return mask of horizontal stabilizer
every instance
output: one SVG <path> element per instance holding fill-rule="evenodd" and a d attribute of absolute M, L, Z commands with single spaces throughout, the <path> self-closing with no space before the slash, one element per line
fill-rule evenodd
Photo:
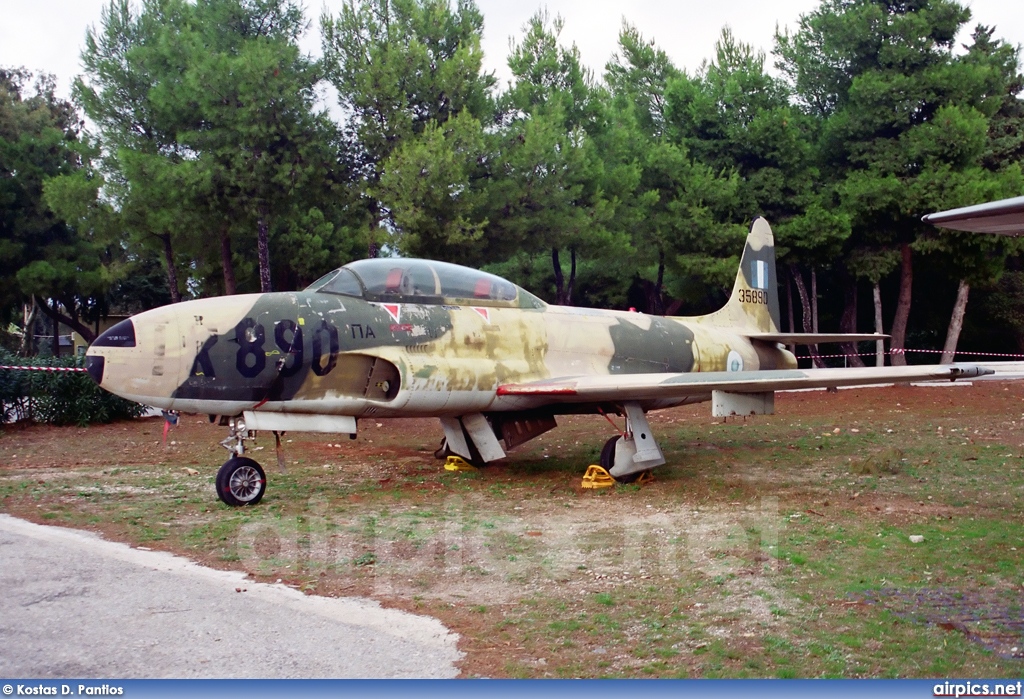
<path fill-rule="evenodd" d="M 798 345 L 808 345 L 824 343 L 834 343 L 868 341 L 874 341 L 888 339 L 890 335 L 878 334 L 857 334 L 851 333 L 845 334 L 809 333 L 756 333 L 740 332 L 746 337 L 752 340 Z"/>
<path fill-rule="evenodd" d="M 722 372 L 664 373 L 566 377 L 519 384 L 500 385 L 496 393 L 501 396 L 542 397 L 544 402 L 579 403 L 668 399 L 710 395 L 712 391 L 726 391 L 734 393 L 761 393 L 776 391 L 918 381 L 969 379 L 994 373 L 992 369 L 971 365 L 913 365 L 909 366 L 820 369 L 769 370 Z"/>

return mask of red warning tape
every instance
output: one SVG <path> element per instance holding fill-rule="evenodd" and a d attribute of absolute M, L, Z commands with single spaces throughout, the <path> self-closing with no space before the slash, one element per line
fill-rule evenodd
<path fill-rule="evenodd" d="M 1024 354 L 985 352 L 957 351 L 954 355 L 965 355 L 981 357 L 1000 357 L 1007 358 L 1024 359 Z M 942 354 L 944 350 L 913 349 L 905 348 L 885 351 L 884 354 L 889 355 L 909 353 L 915 352 L 920 353 Z M 867 353 L 833 354 L 824 355 L 820 353 L 819 357 L 824 358 L 840 358 L 853 356 L 870 357 L 876 356 L 875 352 Z"/>
<path fill-rule="evenodd" d="M 987 352 L 958 351 L 954 354 L 964 355 L 1002 357 L 1024 358 L 1024 354 L 1001 353 Z M 942 350 L 908 349 L 893 349 L 890 353 L 913 352 L 931 353 L 942 354 Z"/>
<path fill-rule="evenodd" d="M 14 370 L 37 371 L 60 372 L 83 372 L 88 371 L 84 368 L 76 367 L 56 367 L 34 366 L 16 366 L 0 365 L 0 370 Z"/>

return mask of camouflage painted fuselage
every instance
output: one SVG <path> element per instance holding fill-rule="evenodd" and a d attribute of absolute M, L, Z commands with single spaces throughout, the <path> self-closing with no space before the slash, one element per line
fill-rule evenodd
<path fill-rule="evenodd" d="M 161 408 L 232 416 L 255 406 L 270 411 L 368 416 L 439 415 L 529 409 L 536 400 L 496 395 L 500 385 L 572 376 L 793 368 L 792 355 L 772 344 L 753 342 L 739 334 L 693 319 L 655 317 L 636 313 L 562 307 L 516 308 L 477 305 L 466 301 L 432 305 L 408 303 L 389 304 L 314 292 L 299 292 L 239 296 L 186 302 L 134 316 L 135 347 L 93 346 L 89 354 L 106 359 L 101 386 L 117 394 Z"/>
<path fill-rule="evenodd" d="M 191 301 L 142 313 L 106 332 L 88 351 L 90 373 L 109 391 L 159 408 L 233 416 L 255 408 L 268 412 L 361 416 L 438 416 L 533 410 L 553 403 L 540 396 L 501 394 L 499 386 L 596 375 L 673 374 L 795 368 L 794 356 L 776 343 L 749 338 L 750 333 L 777 331 L 778 306 L 771 230 L 755 222 L 744 251 L 731 298 L 718 313 L 694 318 L 667 318 L 628 312 L 550 306 L 506 280 L 455 265 L 419 260 L 363 260 L 339 269 L 304 291 L 237 296 Z M 709 393 L 644 401 L 644 410 L 709 399 Z M 591 411 L 597 406 L 561 404 L 550 411 Z"/>

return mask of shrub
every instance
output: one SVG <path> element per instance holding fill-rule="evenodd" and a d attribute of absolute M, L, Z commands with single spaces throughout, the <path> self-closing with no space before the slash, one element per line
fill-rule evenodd
<path fill-rule="evenodd" d="M 146 406 L 122 399 L 99 388 L 85 372 L 28 370 L 24 369 L 2 369 L 0 373 L 0 417 L 3 423 L 20 420 L 59 425 L 84 425 L 138 417 L 145 412 Z M 0 349 L 0 366 L 83 368 L 83 360 L 77 357 L 56 359 L 20 359 L 6 350 Z"/>

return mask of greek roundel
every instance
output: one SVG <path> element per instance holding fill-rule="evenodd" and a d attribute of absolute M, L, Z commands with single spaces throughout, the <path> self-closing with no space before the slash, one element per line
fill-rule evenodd
<path fill-rule="evenodd" d="M 735 350 L 731 350 L 727 357 L 727 371 L 733 372 L 742 371 L 744 367 L 742 356 Z"/>
<path fill-rule="evenodd" d="M 763 260 L 756 259 L 752 261 L 751 270 L 751 284 L 753 288 L 763 290 L 767 289 L 768 280 L 767 267 L 767 263 Z"/>

